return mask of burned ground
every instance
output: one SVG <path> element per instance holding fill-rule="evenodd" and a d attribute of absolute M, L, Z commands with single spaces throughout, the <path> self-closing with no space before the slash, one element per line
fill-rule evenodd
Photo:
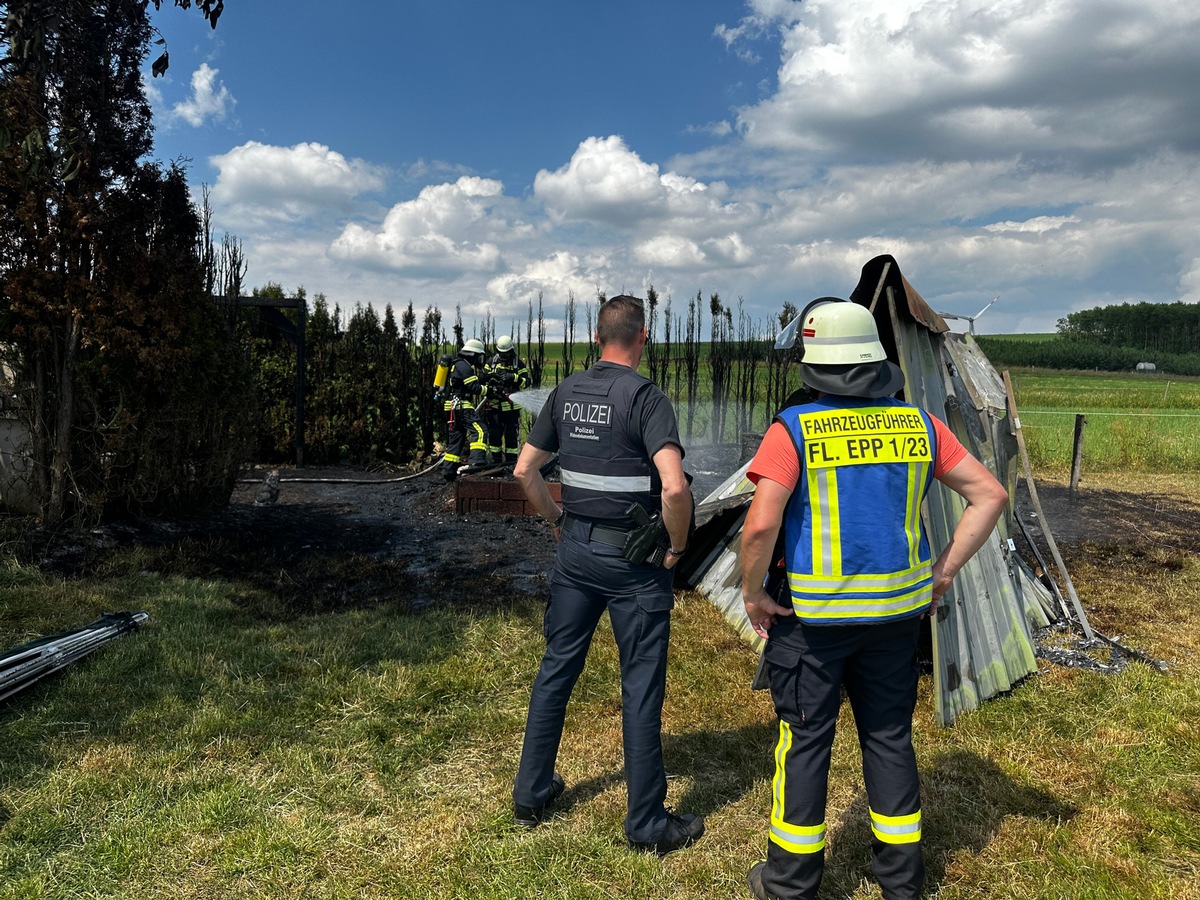
<path fill-rule="evenodd" d="M 135 549 L 145 570 L 228 581 L 249 611 L 284 617 L 389 603 L 416 611 L 439 602 L 492 605 L 546 593 L 546 574 L 555 552 L 551 530 L 540 519 L 479 513 L 457 515 L 453 488 L 438 472 L 377 474 L 344 469 L 283 469 L 277 498 L 264 506 L 255 503 L 266 469 L 248 470 L 226 508 L 194 520 L 106 526 L 80 538 L 36 536 L 28 540 L 26 555 L 44 569 L 60 574 L 102 574 L 120 563 L 119 549 Z M 1169 478 L 1157 488 L 1137 492 L 1087 486 L 1072 499 L 1064 485 L 1049 482 L 1037 486 L 1043 512 L 1068 564 L 1165 565 L 1200 550 L 1200 505 L 1172 493 Z M 690 452 L 696 496 L 701 499 L 737 465 L 737 448 L 725 452 Z M 1041 522 L 1023 485 L 1018 492 L 1018 513 L 1048 559 Z"/>
<path fill-rule="evenodd" d="M 1138 479 L 1137 489 L 1123 490 L 1107 486 L 1101 488 L 1085 483 L 1072 495 L 1065 484 L 1038 481 L 1037 493 L 1054 538 L 1060 547 L 1084 544 L 1149 548 L 1186 553 L 1200 552 L 1200 503 L 1174 490 L 1175 483 L 1168 475 L 1149 481 L 1144 477 Z M 1037 539 L 1043 537 L 1043 530 L 1023 480 L 1017 492 L 1018 514 Z"/>
<path fill-rule="evenodd" d="M 371 474 L 359 469 L 282 469 L 277 497 L 271 503 L 256 503 L 266 469 L 251 469 L 238 484 L 227 507 L 193 519 L 103 526 L 79 537 L 36 534 L 27 539 L 26 556 L 45 570 L 62 575 L 104 575 L 124 551 L 137 551 L 140 565 L 148 571 L 228 581 L 248 606 L 269 609 L 272 616 L 302 615 L 391 602 L 415 611 L 443 600 L 459 603 L 495 603 L 541 591 L 553 552 L 552 531 L 538 520 L 478 513 L 467 518 L 455 514 L 454 486 L 445 482 L 437 470 L 409 476 Z"/>

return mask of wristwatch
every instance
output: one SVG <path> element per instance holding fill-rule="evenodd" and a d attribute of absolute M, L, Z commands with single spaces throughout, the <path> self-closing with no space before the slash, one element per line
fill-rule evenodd
<path fill-rule="evenodd" d="M 673 548 L 668 548 L 666 552 L 667 553 L 678 558 L 679 558 L 686 552 L 687 548 L 680 550 L 676 550 Z"/>

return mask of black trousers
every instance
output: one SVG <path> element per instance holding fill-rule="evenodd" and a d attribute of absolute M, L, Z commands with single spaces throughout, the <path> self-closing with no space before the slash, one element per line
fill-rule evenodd
<path fill-rule="evenodd" d="M 513 792 L 515 804 L 537 808 L 548 798 L 571 692 L 582 671 L 595 628 L 607 609 L 620 656 L 622 729 L 627 798 L 626 836 L 638 842 L 658 841 L 667 823 L 664 803 L 667 787 L 661 740 L 661 714 L 664 697 L 673 592 L 671 571 L 659 567 L 628 562 L 616 547 L 590 540 L 590 524 L 575 520 L 564 529 L 551 576 L 550 598 L 544 617 L 546 648 L 531 694 L 521 757 Z"/>
<path fill-rule="evenodd" d="M 780 646 L 767 648 L 771 693 L 780 720 L 768 851 L 763 883 L 769 894 L 779 900 L 816 899 L 824 868 L 828 774 L 842 688 L 846 691 L 857 724 L 872 831 L 872 869 L 888 900 L 919 898 L 925 877 L 920 844 L 920 799 L 917 767 L 911 740 L 912 717 L 916 699 L 919 617 L 884 623 L 812 626 L 796 622 Z"/>
<path fill-rule="evenodd" d="M 504 462 L 515 463 L 519 454 L 519 445 L 518 438 L 521 409 L 492 409 L 486 415 L 485 429 L 487 433 L 488 450 L 494 463 Z"/>
<path fill-rule="evenodd" d="M 466 463 L 472 466 L 484 467 L 487 463 L 487 452 L 483 428 L 476 410 L 461 407 L 453 411 L 453 417 L 449 425 L 448 441 L 443 463 L 443 472 L 446 480 L 454 480 L 457 476 L 458 467 Z"/>

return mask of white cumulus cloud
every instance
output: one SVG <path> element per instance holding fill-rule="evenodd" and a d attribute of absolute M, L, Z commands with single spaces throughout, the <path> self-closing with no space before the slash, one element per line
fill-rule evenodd
<path fill-rule="evenodd" d="M 647 163 L 627 147 L 622 137 L 613 135 L 605 138 L 589 137 L 580 144 L 567 164 L 554 171 L 539 170 L 534 182 L 534 193 L 555 220 L 592 220 L 616 226 L 632 228 L 644 220 L 657 219 L 672 215 L 704 215 L 712 210 L 715 199 L 709 185 L 671 171 L 662 174 L 657 164 Z"/>
<path fill-rule="evenodd" d="M 696 268 L 706 263 L 704 253 L 696 242 L 678 235 L 660 235 L 643 242 L 634 248 L 634 256 L 638 261 L 650 266 L 679 269 Z"/>
<path fill-rule="evenodd" d="M 348 225 L 330 247 L 330 254 L 340 260 L 427 277 L 448 276 L 471 272 L 495 272 L 501 265 L 501 253 L 492 235 L 502 236 L 508 229 L 507 220 L 493 214 L 493 204 L 503 196 L 503 186 L 499 181 L 465 175 L 454 182 L 424 187 L 415 199 L 394 204 L 377 230 L 354 223 Z"/>
<path fill-rule="evenodd" d="M 303 215 L 345 211 L 357 195 L 382 189 L 384 183 L 383 169 L 356 159 L 349 159 L 325 145 L 313 142 L 303 143 L 288 147 L 273 146 L 252 141 L 209 159 L 220 173 L 212 192 L 214 204 L 233 221 L 258 221 L 274 219 L 293 219 Z"/>
<path fill-rule="evenodd" d="M 592 302 L 600 291 L 611 292 L 609 260 L 602 255 L 583 258 L 570 251 L 556 251 L 547 256 L 530 260 L 517 270 L 496 276 L 487 283 L 488 293 L 518 313 L 531 302 L 536 306 L 540 294 L 546 307 L 554 311 L 572 293 L 579 302 Z"/>
<path fill-rule="evenodd" d="M 202 63 L 191 75 L 191 95 L 188 99 L 175 104 L 169 114 L 169 119 L 183 121 L 197 128 L 209 120 L 225 120 L 236 102 L 224 83 L 218 83 L 219 70 L 212 68 L 206 63 Z"/>

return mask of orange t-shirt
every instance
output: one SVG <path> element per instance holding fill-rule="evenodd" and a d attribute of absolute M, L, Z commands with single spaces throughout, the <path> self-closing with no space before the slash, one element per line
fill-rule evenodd
<path fill-rule="evenodd" d="M 787 428 L 780 422 L 773 420 L 747 472 L 748 479 L 757 485 L 760 478 L 765 477 L 793 491 L 800 476 L 800 464 L 795 445 Z M 943 422 L 936 416 L 930 415 L 936 437 L 937 453 L 934 463 L 934 477 L 947 473 L 967 455 L 967 450 Z"/>

